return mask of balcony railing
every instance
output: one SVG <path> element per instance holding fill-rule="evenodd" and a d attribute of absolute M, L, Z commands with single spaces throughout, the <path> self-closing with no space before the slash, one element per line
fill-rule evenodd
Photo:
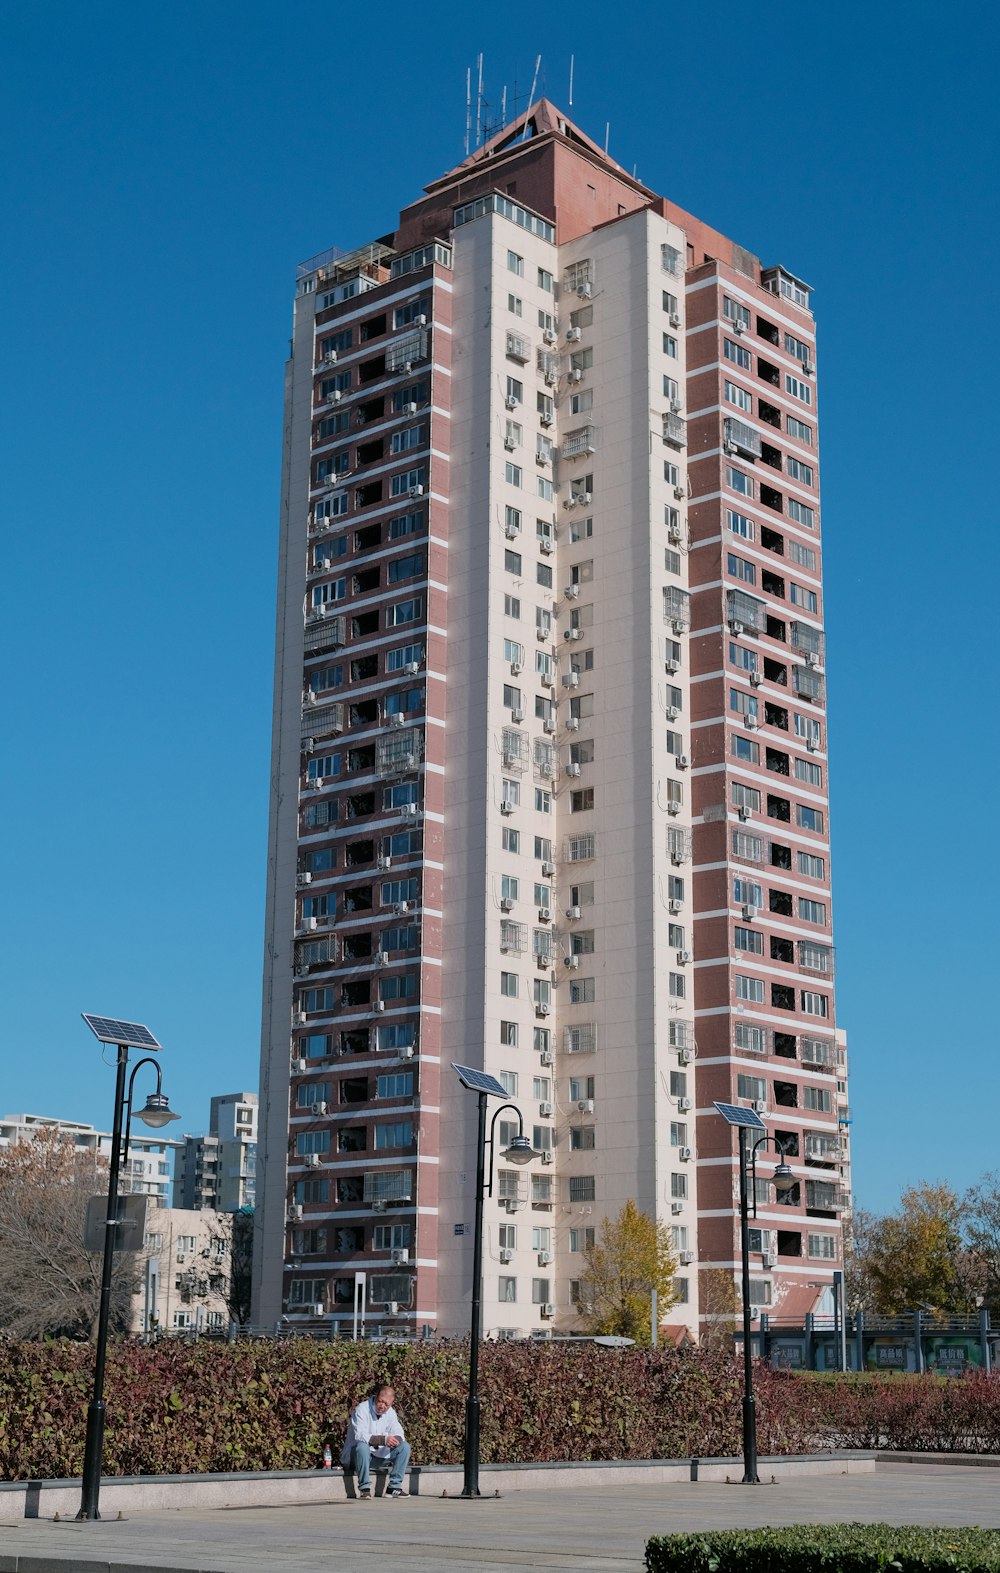
<path fill-rule="evenodd" d="M 730 417 L 724 421 L 724 439 L 727 450 L 737 452 L 748 457 L 757 458 L 761 457 L 761 436 L 753 427 L 738 419 Z"/>
<path fill-rule="evenodd" d="M 568 435 L 562 444 L 560 450 L 561 457 L 565 459 L 584 454 L 589 455 L 595 453 L 595 429 L 591 426 L 587 426 L 581 430 Z"/>
<path fill-rule="evenodd" d="M 679 448 L 686 445 L 686 421 L 675 413 L 666 411 L 663 416 L 663 422 L 662 435 L 664 443 Z"/>
<path fill-rule="evenodd" d="M 307 701 L 303 709 L 302 720 L 302 730 L 303 736 L 339 735 L 344 730 L 344 707 L 342 703 L 334 703 L 320 706 Z"/>

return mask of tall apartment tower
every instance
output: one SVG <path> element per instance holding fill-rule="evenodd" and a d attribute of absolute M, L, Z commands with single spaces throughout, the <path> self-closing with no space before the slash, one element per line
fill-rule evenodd
<path fill-rule="evenodd" d="M 486 1201 L 484 1330 L 498 1337 L 580 1329 L 584 1246 L 630 1198 L 675 1230 L 680 1300 L 665 1319 L 697 1329 L 739 1267 L 736 1145 L 713 1100 L 752 1102 L 784 1149 L 797 1184 L 779 1203 L 770 1184 L 775 1145 L 760 1150 L 751 1293 L 761 1308 L 810 1305 L 841 1259 L 843 1185 L 832 974 L 814 332 L 807 285 L 734 244 L 627 175 L 553 106 L 543 100 L 407 207 L 394 231 L 348 254 L 332 250 L 300 267 L 286 393 L 265 970 L 255 1320 L 351 1314 L 359 1274 L 371 1305 L 411 1330 L 464 1331 L 469 1320 L 476 1165 L 475 1097 L 462 1089 L 450 1062 L 477 1065 L 501 1079 L 541 1155 L 528 1170 L 505 1166 L 501 1153 L 517 1117 L 500 1115 L 492 1196 Z"/>

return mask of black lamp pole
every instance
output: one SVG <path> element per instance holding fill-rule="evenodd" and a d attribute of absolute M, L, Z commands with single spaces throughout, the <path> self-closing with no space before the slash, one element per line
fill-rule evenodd
<path fill-rule="evenodd" d="M 462 1496 L 480 1496 L 479 1481 L 480 1433 L 481 1410 L 478 1386 L 481 1313 L 486 1131 L 487 1115 L 487 1093 L 481 1090 L 478 1095 L 477 1171 L 476 1180 L 470 1355 L 464 1448 L 464 1483 Z"/>
<path fill-rule="evenodd" d="M 494 1135 L 497 1120 L 502 1113 L 512 1110 L 518 1117 L 518 1133 L 504 1154 L 515 1164 L 525 1164 L 536 1155 L 524 1133 L 522 1114 L 515 1104 L 502 1104 L 493 1114 L 488 1137 L 486 1131 L 488 1091 L 478 1090 L 477 1172 L 476 1185 L 470 1354 L 464 1449 L 464 1483 L 461 1498 L 480 1498 L 479 1478 L 481 1410 L 478 1387 L 481 1322 L 484 1198 L 493 1191 Z M 489 1164 L 487 1172 L 486 1157 L 487 1140 L 489 1147 Z"/>
<path fill-rule="evenodd" d="M 741 1125 L 739 1130 L 742 1285 L 744 1390 L 742 1409 L 744 1467 L 743 1484 L 759 1484 L 757 1467 L 756 1409 L 753 1391 L 749 1254 L 748 1172 L 747 1126 Z"/>
<path fill-rule="evenodd" d="M 148 1098 L 146 1107 L 140 1114 L 147 1124 L 160 1126 L 176 1118 L 161 1091 L 161 1072 L 157 1061 L 147 1057 L 136 1063 L 128 1084 L 128 1096 L 126 1100 L 126 1075 L 129 1051 L 127 1045 L 118 1045 L 116 1089 L 103 1253 L 103 1264 L 92 1396 L 88 1407 L 80 1509 L 76 1516 L 79 1521 L 100 1519 L 99 1500 L 106 1409 L 104 1390 L 114 1260 L 118 1226 L 118 1193 L 123 1152 L 127 1157 L 132 1109 L 132 1092 L 136 1074 L 145 1063 L 155 1065 L 157 1072 L 157 1093 Z"/>

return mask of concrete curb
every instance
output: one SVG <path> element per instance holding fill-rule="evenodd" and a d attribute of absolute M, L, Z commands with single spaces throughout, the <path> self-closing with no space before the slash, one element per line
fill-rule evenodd
<path fill-rule="evenodd" d="M 354 1496 L 354 1484 L 339 1467 L 332 1470 L 221 1473 L 217 1474 L 102 1478 L 101 1517 L 114 1520 L 118 1513 L 189 1508 L 212 1509 L 330 1503 Z M 481 1493 L 559 1489 L 574 1486 L 672 1485 L 693 1481 L 720 1482 L 742 1478 L 742 1459 L 571 1462 L 529 1465 L 509 1464 L 480 1466 Z M 82 1489 L 78 1480 L 0 1482 L 0 1518 L 76 1518 Z M 789 1480 L 816 1475 L 874 1474 L 875 1452 L 843 1452 L 759 1458 L 760 1477 Z M 463 1486 L 463 1472 L 460 1466 L 415 1466 L 409 1473 L 408 1489 L 413 1496 L 459 1495 Z M 376 1495 L 383 1491 L 385 1476 L 383 1471 L 375 1484 Z M 0 1557 L 0 1573 L 7 1571 Z"/>

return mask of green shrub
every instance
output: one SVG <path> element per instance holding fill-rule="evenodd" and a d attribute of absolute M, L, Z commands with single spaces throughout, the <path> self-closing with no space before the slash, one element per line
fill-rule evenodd
<path fill-rule="evenodd" d="M 841 1524 L 651 1537 L 646 1548 L 646 1573 L 866 1573 L 884 1569 L 899 1573 L 994 1573 L 1000 1569 L 1000 1533 L 977 1528 L 895 1527 L 885 1524 Z"/>
<path fill-rule="evenodd" d="M 456 1464 L 462 1457 L 468 1354 L 467 1342 L 438 1340 L 401 1345 L 306 1340 L 139 1344 L 125 1339 L 111 1342 L 107 1371 L 106 1473 L 122 1475 L 313 1468 L 327 1439 L 338 1450 L 350 1407 L 378 1381 L 397 1386 L 399 1407 L 418 1462 Z M 481 1357 L 482 1461 L 504 1463 L 739 1456 L 741 1450 L 742 1367 L 733 1359 L 700 1350 L 606 1349 L 596 1345 L 522 1341 L 484 1344 Z M 978 1373 L 962 1378 L 876 1376 L 819 1379 L 758 1366 L 755 1375 L 760 1455 L 801 1453 L 829 1447 L 914 1447 L 1000 1452 L 1000 1376 Z M 0 1343 L 0 1479 L 63 1478 L 80 1475 L 94 1352 L 89 1344 L 55 1341 L 46 1343 Z"/>

